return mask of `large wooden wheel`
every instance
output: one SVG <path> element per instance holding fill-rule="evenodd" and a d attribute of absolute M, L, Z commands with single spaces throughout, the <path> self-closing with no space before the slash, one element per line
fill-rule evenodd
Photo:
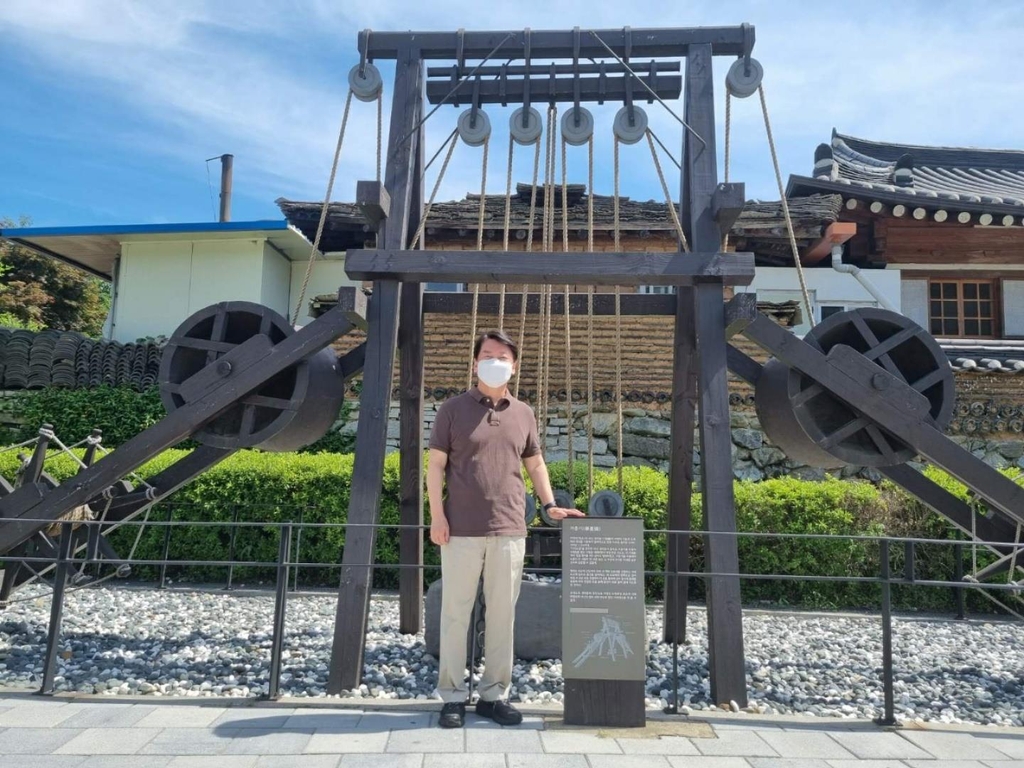
<path fill-rule="evenodd" d="M 848 406 L 810 378 L 772 358 L 765 366 L 756 387 L 755 404 L 760 422 L 770 440 L 784 450 L 792 460 L 819 467 L 856 466 L 892 466 L 913 459 L 916 452 L 866 415 Z M 883 396 L 887 390 L 896 390 L 896 382 L 905 382 L 916 393 L 906 407 L 943 430 L 952 416 L 955 397 L 953 372 L 943 351 L 928 332 L 901 314 L 878 308 L 862 308 L 832 315 L 808 333 L 804 340 L 826 354 L 844 345 L 862 356 L 852 362 L 858 370 L 849 373 L 866 378 Z"/>
<path fill-rule="evenodd" d="M 200 442 L 219 448 L 234 449 L 258 447 L 270 451 L 291 451 L 313 442 L 326 434 L 337 418 L 345 390 L 338 374 L 335 354 L 327 348 L 280 373 L 224 411 L 193 436 Z M 162 357 L 159 377 L 160 397 L 169 413 L 186 404 L 180 385 L 208 365 L 217 365 L 218 358 L 258 334 L 267 335 L 275 345 L 294 332 L 286 319 L 270 308 L 250 302 L 223 302 L 202 309 L 184 321 L 170 339 Z"/>

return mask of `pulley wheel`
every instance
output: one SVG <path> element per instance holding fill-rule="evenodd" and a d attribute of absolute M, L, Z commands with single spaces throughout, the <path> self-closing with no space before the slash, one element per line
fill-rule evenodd
<path fill-rule="evenodd" d="M 362 73 L 358 64 L 350 70 L 348 77 L 349 86 L 355 98 L 363 102 L 371 102 L 376 100 L 381 94 L 383 87 L 383 81 L 379 70 L 371 62 L 365 62 Z"/>
<path fill-rule="evenodd" d="M 623 144 L 636 144 L 644 138 L 648 125 L 648 118 L 646 113 L 641 107 L 634 105 L 633 110 L 634 119 L 631 125 L 629 118 L 629 107 L 623 106 L 616 114 L 613 124 L 613 131 L 615 135 Z"/>
<path fill-rule="evenodd" d="M 893 466 L 913 459 L 917 451 L 834 396 L 811 379 L 774 358 L 766 364 L 756 386 L 755 407 L 765 434 L 793 460 L 818 467 L 857 466 Z M 804 340 L 825 354 L 842 344 L 863 356 L 849 373 L 856 378 L 867 380 L 880 396 L 899 397 L 907 413 L 944 429 L 952 416 L 955 397 L 953 373 L 947 358 L 931 334 L 901 314 L 878 308 L 864 308 L 834 314 L 807 333 Z M 898 383 L 902 379 L 913 390 L 910 394 Z"/>
<path fill-rule="evenodd" d="M 527 114 L 526 123 L 524 127 L 523 116 L 524 108 L 520 107 L 512 113 L 509 124 L 511 137 L 518 144 L 526 146 L 533 145 L 540 140 L 543 130 L 543 125 L 541 116 L 537 109 L 531 107 Z"/>
<path fill-rule="evenodd" d="M 338 374 L 335 353 L 327 348 L 278 374 L 228 408 L 192 436 L 201 443 L 226 449 L 259 448 L 270 451 L 291 451 L 313 442 L 326 434 L 337 418 L 341 408 L 344 390 Z M 180 385 L 209 365 L 216 365 L 219 358 L 258 334 L 265 334 L 276 345 L 294 332 L 286 319 L 268 307 L 250 302 L 223 302 L 202 309 L 184 321 L 174 333 L 164 349 L 158 378 L 161 397 L 168 414 L 185 405 Z"/>
<path fill-rule="evenodd" d="M 588 508 L 588 515 L 594 517 L 616 518 L 624 516 L 624 502 L 620 494 L 615 491 L 606 489 L 597 492 L 591 497 Z"/>
<path fill-rule="evenodd" d="M 594 119 L 592 113 L 585 108 L 579 106 L 578 111 L 579 121 L 577 125 L 577 108 L 570 108 L 563 116 L 561 122 L 561 131 L 564 139 L 569 145 L 578 146 L 586 144 L 594 133 Z"/>
<path fill-rule="evenodd" d="M 556 489 L 554 492 L 554 502 L 556 507 L 569 509 L 574 508 L 575 502 L 571 494 L 567 491 L 563 489 Z M 551 518 L 548 511 L 541 508 L 540 513 L 542 520 L 547 526 L 554 527 L 560 527 L 562 523 L 561 519 L 556 520 Z"/>
<path fill-rule="evenodd" d="M 457 127 L 459 136 L 467 145 L 476 147 L 484 144 L 491 135 L 491 126 L 489 118 L 483 110 L 477 109 L 475 123 L 473 119 L 473 109 L 467 109 L 459 116 Z"/>
<path fill-rule="evenodd" d="M 535 498 L 531 493 L 527 492 L 525 496 L 525 518 L 526 526 L 529 527 L 535 520 L 537 516 L 537 503 Z"/>
<path fill-rule="evenodd" d="M 754 58 L 749 58 L 749 72 L 745 60 L 742 56 L 732 64 L 726 76 L 726 88 L 731 95 L 738 98 L 747 98 L 755 93 L 763 80 L 763 66 Z"/>

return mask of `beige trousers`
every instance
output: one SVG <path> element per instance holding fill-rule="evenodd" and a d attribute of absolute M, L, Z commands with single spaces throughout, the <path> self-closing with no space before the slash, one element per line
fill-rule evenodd
<path fill-rule="evenodd" d="M 525 552 L 525 538 L 520 536 L 488 536 L 484 537 L 451 537 L 448 544 L 441 546 L 442 578 L 442 601 L 440 631 L 440 653 L 437 692 L 444 702 L 465 702 L 468 694 L 466 679 L 467 638 L 481 573 L 483 577 L 483 593 L 485 605 L 485 668 L 478 690 L 482 700 L 493 701 L 506 699 L 510 687 L 513 664 L 513 638 L 515 607 L 520 591 Z"/>

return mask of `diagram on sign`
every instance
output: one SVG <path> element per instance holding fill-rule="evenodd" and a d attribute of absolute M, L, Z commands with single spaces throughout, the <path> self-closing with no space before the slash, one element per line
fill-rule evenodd
<path fill-rule="evenodd" d="M 607 616 L 601 616 L 601 628 L 591 637 L 583 651 L 572 660 L 573 667 L 580 667 L 589 659 L 597 657 L 614 661 L 627 658 L 634 653 L 624 632 L 618 620 Z"/>

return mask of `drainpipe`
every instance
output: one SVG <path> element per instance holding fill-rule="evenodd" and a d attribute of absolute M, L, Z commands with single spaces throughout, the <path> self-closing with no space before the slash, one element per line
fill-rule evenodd
<path fill-rule="evenodd" d="M 233 180 L 233 154 L 224 154 L 220 156 L 221 164 L 221 182 L 220 203 L 219 220 L 222 222 L 230 221 L 231 215 L 231 203 Z"/>
<path fill-rule="evenodd" d="M 831 251 L 833 269 L 840 273 L 852 275 L 878 303 L 883 308 L 895 312 L 900 312 L 871 282 L 858 266 L 842 262 L 843 244 L 833 244 Z"/>

